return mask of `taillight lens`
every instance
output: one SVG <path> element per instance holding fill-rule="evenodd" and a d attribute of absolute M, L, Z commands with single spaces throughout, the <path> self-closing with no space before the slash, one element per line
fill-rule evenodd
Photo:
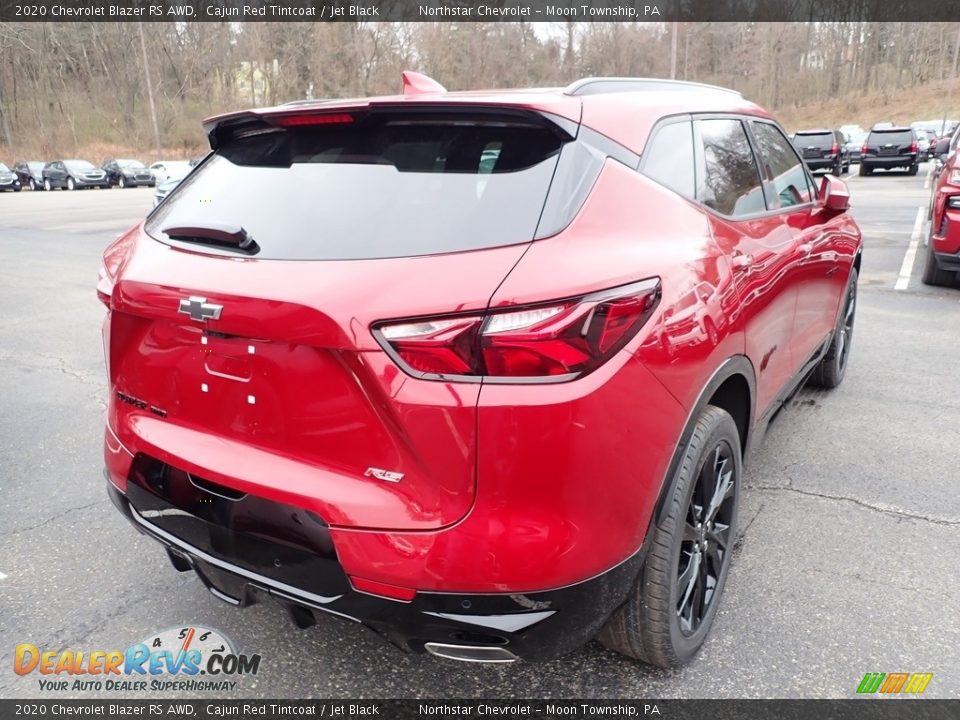
<path fill-rule="evenodd" d="M 862 155 L 866 155 L 867 151 L 867 146 L 865 143 L 861 148 L 861 153 Z"/>
<path fill-rule="evenodd" d="M 282 127 L 296 127 L 326 125 L 349 124 L 355 121 L 352 115 L 344 113 L 330 113 L 322 114 L 310 113 L 300 114 L 282 115 L 270 118 L 270 121 Z"/>
<path fill-rule="evenodd" d="M 835 143 L 835 144 L 832 145 L 831 150 L 831 154 L 835 155 L 839 153 L 839 145 Z"/>
<path fill-rule="evenodd" d="M 660 282 L 656 278 L 585 296 L 516 308 L 457 316 L 441 316 L 382 323 L 374 326 L 374 333 L 383 346 L 408 373 L 428 379 L 459 379 L 469 381 L 484 378 L 494 381 L 512 378 L 567 380 L 590 372 L 618 352 L 639 330 L 651 316 L 660 299 Z"/>
<path fill-rule="evenodd" d="M 910 148 L 910 152 L 915 153 L 917 153 L 919 148 L 918 144 L 916 141 L 912 142 Z"/>
<path fill-rule="evenodd" d="M 109 309 L 111 300 L 114 284 L 105 267 L 101 266 L 98 272 L 98 277 L 96 289 L 98 299 Z"/>

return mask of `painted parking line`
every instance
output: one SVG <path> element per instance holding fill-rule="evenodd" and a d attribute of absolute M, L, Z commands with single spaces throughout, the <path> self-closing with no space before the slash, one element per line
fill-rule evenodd
<path fill-rule="evenodd" d="M 923 187 L 925 191 L 930 189 L 933 173 L 933 169 L 932 166 L 925 176 L 924 186 Z"/>
<path fill-rule="evenodd" d="M 907 290 L 909 283 L 923 226 L 925 208 L 922 206 L 918 208 L 910 242 L 906 251 L 899 275 L 894 287 L 897 290 Z"/>

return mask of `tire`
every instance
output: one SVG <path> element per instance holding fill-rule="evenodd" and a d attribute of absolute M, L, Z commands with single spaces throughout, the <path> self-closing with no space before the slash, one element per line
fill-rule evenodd
<path fill-rule="evenodd" d="M 868 167 L 861 161 L 859 169 L 859 176 L 868 176 L 872 174 L 872 169 Z"/>
<path fill-rule="evenodd" d="M 927 246 L 927 250 L 925 254 L 925 263 L 921 279 L 923 283 L 930 286 L 943 287 L 947 287 L 951 286 L 956 282 L 957 274 L 955 271 L 945 270 L 939 267 L 933 249 L 932 242 L 928 235 Z"/>
<path fill-rule="evenodd" d="M 677 667 L 690 661 L 702 646 L 716 614 L 728 573 L 736 534 L 736 522 L 742 473 L 741 446 L 736 424 L 727 412 L 709 404 L 699 416 L 683 457 L 672 497 L 668 498 L 668 516 L 652 531 L 649 554 L 627 601 L 608 621 L 597 639 L 607 647 L 624 655 L 661 667 Z M 710 498 L 721 498 L 709 527 L 725 526 L 718 532 L 706 529 Z M 691 582 L 684 583 L 681 576 L 689 573 Z M 713 587 L 709 586 L 710 567 L 713 571 Z M 715 551 L 701 550 L 712 543 Z M 698 507 L 700 525 L 696 524 Z M 716 552 L 723 545 L 722 553 Z"/>
<path fill-rule="evenodd" d="M 844 296 L 843 304 L 830 346 L 826 354 L 814 370 L 811 379 L 812 383 L 818 386 L 829 389 L 835 388 L 840 385 L 844 378 L 848 363 L 852 342 L 856 308 L 858 275 L 855 268 L 851 273 Z"/>
<path fill-rule="evenodd" d="M 45 191 L 50 191 L 52 190 L 52 186 L 50 182 L 49 178 L 43 180 L 43 186 Z"/>
<path fill-rule="evenodd" d="M 40 187 L 36 181 L 35 179 L 31 178 L 29 182 L 30 187 L 31 191 L 36 191 L 40 189 Z"/>
<path fill-rule="evenodd" d="M 919 164 L 913 164 L 908 170 L 908 174 L 911 176 L 916 176 L 918 173 L 919 168 Z"/>
<path fill-rule="evenodd" d="M 838 160 L 837 164 L 835 164 L 831 171 L 834 176 L 839 177 L 843 174 L 843 168 L 842 161 Z"/>
<path fill-rule="evenodd" d="M 14 187 L 14 192 L 20 192 L 22 188 L 23 187 L 18 186 L 16 187 Z"/>
<path fill-rule="evenodd" d="M 70 191 L 74 191 L 76 189 L 76 185 L 74 180 L 72 177 L 68 176 L 66 184 L 66 189 Z"/>
<path fill-rule="evenodd" d="M 126 187 L 126 183 L 124 177 L 121 175 L 119 179 L 117 184 L 120 189 L 124 189 Z"/>

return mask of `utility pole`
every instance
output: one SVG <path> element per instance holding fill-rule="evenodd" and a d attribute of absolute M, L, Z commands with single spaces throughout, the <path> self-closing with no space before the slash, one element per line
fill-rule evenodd
<path fill-rule="evenodd" d="M 945 133 L 952 95 L 957 78 L 957 70 L 958 56 L 960 56 L 960 25 L 958 25 L 957 37 L 956 37 L 952 63 L 951 68 L 951 77 L 946 96 L 941 134 L 938 135 L 938 140 Z"/>
<path fill-rule="evenodd" d="M 677 73 L 678 36 L 678 22 L 672 22 L 671 52 L 670 79 L 676 79 Z"/>
<path fill-rule="evenodd" d="M 144 34 L 142 22 L 138 22 L 139 35 L 141 47 L 143 67 L 147 90 L 148 100 L 153 128 L 156 153 L 156 159 L 160 159 L 161 153 L 160 133 L 159 128 L 154 98 Z"/>

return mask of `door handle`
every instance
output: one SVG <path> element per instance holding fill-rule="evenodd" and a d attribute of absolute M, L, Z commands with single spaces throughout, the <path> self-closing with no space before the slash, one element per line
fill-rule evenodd
<path fill-rule="evenodd" d="M 753 264 L 754 259 L 752 255 L 741 253 L 735 253 L 731 259 L 731 264 L 735 272 L 736 271 L 749 271 Z"/>

